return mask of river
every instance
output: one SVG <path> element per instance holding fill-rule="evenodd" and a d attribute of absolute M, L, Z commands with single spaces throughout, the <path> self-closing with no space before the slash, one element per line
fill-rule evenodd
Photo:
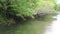
<path fill-rule="evenodd" d="M 52 22 L 49 26 L 48 25 L 44 34 L 60 34 L 60 14 L 57 14 L 59 15 L 52 17 L 56 19 L 57 20 L 52 21 Z"/>

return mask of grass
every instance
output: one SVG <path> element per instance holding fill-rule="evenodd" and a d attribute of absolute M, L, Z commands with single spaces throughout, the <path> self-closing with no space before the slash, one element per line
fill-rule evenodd
<path fill-rule="evenodd" d="M 46 17 L 48 18 L 43 21 L 32 20 L 23 22 L 23 24 L 19 24 L 16 26 L 10 26 L 8 27 L 0 26 L 0 34 L 43 34 L 44 30 L 45 30 L 45 26 L 51 22 L 53 20 L 49 17 Z"/>

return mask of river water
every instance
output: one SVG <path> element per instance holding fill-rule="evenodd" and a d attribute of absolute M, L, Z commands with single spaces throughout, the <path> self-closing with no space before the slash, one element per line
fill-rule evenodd
<path fill-rule="evenodd" d="M 60 14 L 57 14 L 59 15 L 52 17 L 56 19 L 57 20 L 52 21 L 52 22 L 49 26 L 48 25 L 44 34 L 60 34 Z"/>

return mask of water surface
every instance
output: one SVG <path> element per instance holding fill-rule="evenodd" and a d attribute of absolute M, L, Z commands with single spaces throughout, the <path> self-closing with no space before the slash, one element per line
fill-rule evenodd
<path fill-rule="evenodd" d="M 47 26 L 45 33 L 46 34 L 60 34 L 60 14 L 57 14 L 59 15 L 52 17 L 57 19 L 53 21 L 52 22 L 49 26 Z"/>

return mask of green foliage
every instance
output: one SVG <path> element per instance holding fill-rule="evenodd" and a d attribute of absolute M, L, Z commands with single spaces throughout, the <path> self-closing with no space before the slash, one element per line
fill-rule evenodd
<path fill-rule="evenodd" d="M 57 10 L 60 11 L 60 4 L 57 5 Z"/>
<path fill-rule="evenodd" d="M 37 4 L 38 0 L 11 0 L 11 2 L 14 4 L 10 6 L 14 8 L 13 10 L 16 10 L 17 13 L 15 14 L 18 16 L 22 16 L 22 15 L 26 16 L 30 16 L 34 13 L 36 8 L 37 8 L 38 4 L 38 2 Z M 15 3 L 13 3 L 13 2 L 14 2 Z"/>
<path fill-rule="evenodd" d="M 4 23 L 4 24 L 10 24 L 10 23 L 14 23 L 14 20 L 17 19 L 18 16 L 18 21 L 20 16 L 22 19 L 25 19 L 24 16 L 31 16 L 32 17 L 32 15 L 38 12 L 37 10 L 39 10 L 40 12 L 48 12 L 52 10 L 53 11 L 55 6 L 55 1 L 49 0 L 48 1 L 47 0 L 0 0 L 0 20 L 1 22 L 0 23 Z M 44 11 L 41 11 L 44 10 Z M 44 8 L 44 9 L 43 9 Z"/>
<path fill-rule="evenodd" d="M 0 16 L 1 14 L 0 19 L 1 22 L 0 23 L 9 24 L 9 23 L 14 22 L 15 17 L 18 16 L 22 17 L 23 19 L 23 16 L 30 16 L 34 13 L 36 9 L 39 5 L 38 2 L 40 0 L 0 0 Z M 8 18 L 9 18 L 9 19 L 8 20 Z M 12 21 L 11 22 L 11 20 L 12 20 Z"/>

